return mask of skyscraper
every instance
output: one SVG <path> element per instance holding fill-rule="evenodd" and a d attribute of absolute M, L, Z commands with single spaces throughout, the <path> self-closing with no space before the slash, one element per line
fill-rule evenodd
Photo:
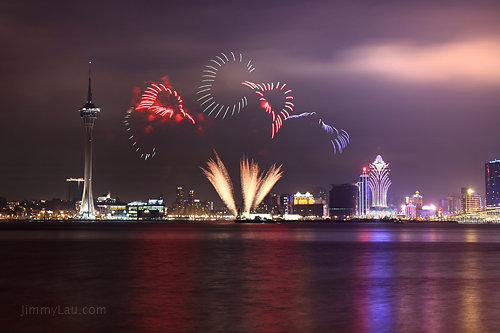
<path fill-rule="evenodd" d="M 480 210 L 482 205 L 481 204 L 481 196 L 476 192 L 472 189 L 463 187 L 462 189 L 461 187 L 461 202 L 460 200 L 461 208 L 461 214 L 465 214 Z"/>
<path fill-rule="evenodd" d="M 389 164 L 384 162 L 381 155 L 377 155 L 377 156 L 374 162 L 369 164 L 369 186 L 371 193 L 372 197 L 371 207 L 387 207 L 387 193 L 388 189 L 391 184 L 389 177 L 390 170 L 389 168 Z"/>
<path fill-rule="evenodd" d="M 332 187 L 329 193 L 329 214 L 330 218 L 335 219 L 342 219 L 356 215 L 356 203 L 357 183 L 349 183 L 347 184 L 331 184 Z"/>
<path fill-rule="evenodd" d="M 485 181 L 486 207 L 496 207 L 500 206 L 500 160 L 495 160 L 485 164 Z"/>
<path fill-rule="evenodd" d="M 185 195 L 182 186 L 178 186 L 176 192 L 176 200 L 172 205 L 172 210 L 174 215 L 180 216 L 185 214 L 185 202 L 184 197 Z M 194 194 L 193 192 L 193 196 L 194 198 Z"/>
<path fill-rule="evenodd" d="M 359 180 L 357 183 L 357 214 L 355 214 L 359 217 L 364 217 L 368 214 L 369 206 L 369 178 L 367 172 L 366 174 L 367 168 L 363 166 L 363 171 L 359 178 Z"/>
<path fill-rule="evenodd" d="M 84 176 L 84 187 L 82 197 L 82 201 L 78 218 L 86 220 L 94 220 L 95 218 L 94 205 L 92 191 L 92 133 L 95 120 L 100 111 L 92 101 L 91 82 L 91 72 L 90 61 L 89 64 L 89 81 L 87 103 L 79 110 L 81 118 L 83 119 L 85 130 L 85 153 Z"/>

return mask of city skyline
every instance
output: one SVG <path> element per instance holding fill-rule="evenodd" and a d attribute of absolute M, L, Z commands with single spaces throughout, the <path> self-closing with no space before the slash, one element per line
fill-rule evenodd
<path fill-rule="evenodd" d="M 197 189 L 200 197 L 217 199 L 217 194 L 199 169 L 216 150 L 227 164 L 229 174 L 238 174 L 238 158 L 244 155 L 259 161 L 262 168 L 283 164 L 283 177 L 272 192 L 285 193 L 308 190 L 313 186 L 356 182 L 362 167 L 367 166 L 378 149 L 391 166 L 391 186 L 388 194 L 403 197 L 419 190 L 429 203 L 460 193 L 462 187 L 472 188 L 484 197 L 484 164 L 500 157 L 494 134 L 500 118 L 500 71 L 495 57 L 500 47 L 499 24 L 500 5 L 481 0 L 472 4 L 465 2 L 402 4 L 390 1 L 376 6 L 365 1 L 350 4 L 313 2 L 305 6 L 295 1 L 285 6 L 266 4 L 264 12 L 250 4 L 240 4 L 232 8 L 199 2 L 168 4 L 128 4 L 117 9 L 113 2 L 92 2 L 86 7 L 57 1 L 48 5 L 22 1 L 3 6 L 4 45 L 11 51 L 0 65 L 3 79 L 2 96 L 5 118 L 0 127 L 3 149 L 3 161 L 0 165 L 0 195 L 10 200 L 65 198 L 65 179 L 83 177 L 83 129 L 76 111 L 86 88 L 87 62 L 93 61 L 95 102 L 103 109 L 94 133 L 93 182 L 95 196 L 110 192 L 127 201 L 164 194 L 168 203 L 175 194 L 170 190 L 180 185 Z M 239 114 L 221 119 L 204 113 L 196 98 L 205 65 L 222 52 L 235 52 L 252 61 L 255 70 L 250 73 L 252 82 L 285 82 L 293 91 L 294 113 L 313 112 L 324 122 L 349 133 L 350 144 L 334 155 L 328 134 L 318 131 L 317 119 L 306 117 L 285 122 L 270 139 L 270 117 L 248 93 L 248 104 Z M 197 122 L 173 121 L 151 135 L 158 148 L 155 158 L 145 161 L 136 155 L 122 123 L 137 87 L 141 91 L 166 77 L 174 89 L 182 95 L 184 108 Z M 235 97 L 229 91 L 221 96 L 231 102 Z M 77 26 L 76 21 L 88 21 L 89 25 Z M 235 193 L 237 203 L 241 201 L 240 194 Z"/>

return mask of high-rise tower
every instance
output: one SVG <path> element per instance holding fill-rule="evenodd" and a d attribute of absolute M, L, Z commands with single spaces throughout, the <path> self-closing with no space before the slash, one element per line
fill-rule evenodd
<path fill-rule="evenodd" d="M 494 160 L 485 164 L 485 178 L 486 200 L 486 207 L 500 207 L 500 160 Z"/>
<path fill-rule="evenodd" d="M 357 207 L 357 217 L 365 217 L 368 215 L 369 207 L 369 178 L 367 172 L 366 174 L 367 168 L 363 166 L 363 171 L 359 178 L 359 180 L 357 183 L 358 188 Z"/>
<path fill-rule="evenodd" d="M 387 191 L 391 183 L 389 176 L 390 171 L 389 164 L 384 162 L 381 155 L 377 155 L 377 156 L 374 162 L 369 164 L 369 186 L 372 196 L 372 200 L 371 207 L 387 207 Z"/>
<path fill-rule="evenodd" d="M 84 176 L 84 186 L 80 211 L 78 217 L 79 219 L 90 220 L 94 220 L 95 218 L 94 205 L 92 191 L 92 133 L 95 120 L 100 111 L 92 101 L 91 82 L 91 64 L 89 61 L 89 79 L 87 103 L 79 110 L 81 118 L 83 119 L 85 130 L 85 153 Z"/>

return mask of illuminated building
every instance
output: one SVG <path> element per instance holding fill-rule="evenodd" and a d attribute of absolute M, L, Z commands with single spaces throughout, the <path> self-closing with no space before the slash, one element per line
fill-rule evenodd
<path fill-rule="evenodd" d="M 436 217 L 436 206 L 432 205 L 424 205 L 426 206 L 422 206 L 422 208 L 419 212 L 419 217 L 427 219 Z"/>
<path fill-rule="evenodd" d="M 256 212 L 259 213 L 268 213 L 272 215 L 276 215 L 280 214 L 279 204 L 280 200 L 279 201 L 280 197 L 276 194 L 269 193 L 264 199 L 262 203 L 256 208 Z"/>
<path fill-rule="evenodd" d="M 293 204 L 295 205 L 310 204 L 314 204 L 314 197 L 311 193 L 307 192 L 304 194 L 298 192 L 293 196 L 294 198 Z"/>
<path fill-rule="evenodd" d="M 327 200 L 327 191 L 324 187 L 317 185 L 315 186 L 313 186 L 311 193 L 313 194 L 314 198 L 320 198 L 324 200 Z"/>
<path fill-rule="evenodd" d="M 462 214 L 466 214 L 472 212 L 477 211 L 481 209 L 481 196 L 476 192 L 472 189 L 465 188 L 461 188 L 461 212 Z"/>
<path fill-rule="evenodd" d="M 299 215 L 303 217 L 316 218 L 323 218 L 327 217 L 327 208 L 326 201 L 320 198 L 315 199 L 311 193 L 307 192 L 304 194 L 298 192 L 294 195 L 293 214 Z"/>
<path fill-rule="evenodd" d="M 185 199 L 184 202 L 184 211 L 185 215 L 196 215 L 196 211 L 194 194 L 194 190 L 192 189 L 190 189 L 188 193 L 188 197 L 187 202 Z"/>
<path fill-rule="evenodd" d="M 486 206 L 489 208 L 497 207 L 500 206 L 500 160 L 495 160 L 485 164 L 485 194 Z"/>
<path fill-rule="evenodd" d="M 411 203 L 415 206 L 417 211 L 420 210 L 422 210 L 423 204 L 423 198 L 419 193 L 419 191 L 416 191 L 416 192 L 411 199 Z"/>
<path fill-rule="evenodd" d="M 388 189 L 391 184 L 389 177 L 390 170 L 389 168 L 389 164 L 384 162 L 381 155 L 377 155 L 377 156 L 374 162 L 369 164 L 369 186 L 371 194 L 371 207 L 387 207 L 387 193 Z"/>
<path fill-rule="evenodd" d="M 142 202 L 138 201 L 132 202 L 127 205 L 129 218 L 131 220 L 158 220 L 163 218 L 165 214 L 165 208 L 163 204 L 163 199 L 149 199 L 148 202 Z"/>
<path fill-rule="evenodd" d="M 449 197 L 441 200 L 441 203 L 440 208 L 442 208 L 443 214 L 444 215 L 446 216 L 453 215 L 460 213 L 460 199 L 458 198 L 453 197 Z"/>
<path fill-rule="evenodd" d="M 329 214 L 330 218 L 335 219 L 343 219 L 355 216 L 356 212 L 356 202 L 358 187 L 356 183 L 350 183 L 346 184 L 333 184 L 329 194 Z"/>
<path fill-rule="evenodd" d="M 90 62 L 89 64 L 89 81 L 87 103 L 79 110 L 81 118 L 83 119 L 85 130 L 85 154 L 84 177 L 84 186 L 80 208 L 77 218 L 85 220 L 95 220 L 94 202 L 92 192 L 92 133 L 95 120 L 100 112 L 100 108 L 97 108 L 92 101 L 91 82 Z"/>
<path fill-rule="evenodd" d="M 408 218 L 416 218 L 417 216 L 416 210 L 416 206 L 414 205 L 410 202 L 411 203 L 406 204 L 405 208 L 404 206 L 405 217 Z"/>
<path fill-rule="evenodd" d="M 293 212 L 293 200 L 294 202 L 293 196 L 285 193 L 280 195 L 280 209 L 282 214 L 285 215 L 292 214 Z"/>
<path fill-rule="evenodd" d="M 108 195 L 97 198 L 96 206 L 99 213 L 99 218 L 106 220 L 123 220 L 128 218 L 127 211 L 127 206 L 125 203 L 121 203 L 117 198 L 112 198 L 109 192 Z"/>
<path fill-rule="evenodd" d="M 356 215 L 359 217 L 366 217 L 369 209 L 369 185 L 368 174 L 366 173 L 367 169 L 366 167 L 363 167 L 363 171 L 359 178 L 359 180 L 357 183 L 357 211 Z"/>
<path fill-rule="evenodd" d="M 184 192 L 182 187 L 178 185 L 176 192 L 176 200 L 172 205 L 172 213 L 175 215 L 179 216 L 184 215 L 185 211 Z"/>

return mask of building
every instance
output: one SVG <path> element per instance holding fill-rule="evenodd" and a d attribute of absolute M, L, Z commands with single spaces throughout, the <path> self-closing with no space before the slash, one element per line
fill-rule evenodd
<path fill-rule="evenodd" d="M 486 207 L 491 208 L 500 206 L 500 160 L 494 160 L 485 164 L 485 195 Z"/>
<path fill-rule="evenodd" d="M 176 192 L 176 199 L 174 203 L 172 205 L 172 214 L 178 216 L 183 216 L 185 213 L 185 208 L 184 191 L 182 187 L 183 186 L 178 186 Z"/>
<path fill-rule="evenodd" d="M 439 208 L 442 208 L 442 211 L 444 216 L 448 216 L 452 215 L 459 214 L 461 210 L 460 202 L 460 198 L 451 197 L 444 199 L 441 200 L 441 203 Z"/>
<path fill-rule="evenodd" d="M 388 189 L 391 184 L 389 177 L 390 171 L 389 167 L 389 163 L 384 162 L 381 155 L 377 155 L 377 156 L 374 162 L 369 164 L 369 186 L 371 194 L 371 207 L 387 207 L 387 193 Z"/>
<path fill-rule="evenodd" d="M 293 200 L 294 202 L 293 196 L 286 193 L 284 193 L 280 195 L 280 211 L 282 215 L 286 215 L 294 213 L 293 212 Z"/>
<path fill-rule="evenodd" d="M 305 194 L 298 192 L 293 196 L 293 205 L 313 204 L 314 204 L 314 197 L 310 192 L 306 192 Z"/>
<path fill-rule="evenodd" d="M 264 199 L 262 203 L 260 203 L 256 209 L 257 214 L 258 213 L 267 213 L 273 215 L 278 215 L 280 214 L 280 210 L 279 206 L 280 202 L 280 197 L 276 194 L 269 193 Z"/>
<path fill-rule="evenodd" d="M 330 218 L 335 219 L 343 219 L 352 217 L 356 215 L 356 203 L 358 187 L 356 183 L 349 183 L 345 184 L 333 184 L 329 194 L 329 214 Z"/>
<path fill-rule="evenodd" d="M 420 210 L 422 210 L 423 204 L 423 198 L 420 194 L 419 191 L 415 191 L 417 192 L 411 197 L 410 201 L 416 208 L 417 212 Z"/>
<path fill-rule="evenodd" d="M 99 218 L 105 220 L 124 220 L 128 218 L 127 205 L 128 204 L 120 202 L 118 198 L 112 198 L 110 193 L 107 194 L 109 195 L 98 197 L 96 202 L 97 210 L 99 214 Z"/>
<path fill-rule="evenodd" d="M 92 190 L 92 133 L 95 120 L 100 112 L 100 108 L 97 108 L 92 101 L 91 82 L 90 62 L 89 64 L 89 79 L 87 103 L 79 110 L 81 118 L 83 119 L 85 130 L 85 153 L 84 176 L 84 186 L 80 208 L 77 218 L 85 220 L 96 220 Z"/>
<path fill-rule="evenodd" d="M 414 217 L 421 217 L 421 213 L 423 205 L 423 198 L 420 194 L 419 191 L 416 191 L 414 195 L 410 197 L 406 197 L 406 204 L 412 204 L 415 208 L 416 212 L 416 216 Z"/>
<path fill-rule="evenodd" d="M 146 202 L 137 201 L 132 202 L 127 205 L 128 211 L 128 215 L 130 220 L 156 220 L 163 219 L 166 209 L 163 204 L 163 199 L 150 199 Z"/>
<path fill-rule="evenodd" d="M 481 210 L 482 207 L 481 202 L 481 196 L 476 192 L 472 189 L 465 188 L 461 188 L 461 202 L 460 200 L 461 208 L 461 214 L 465 214 Z"/>
<path fill-rule="evenodd" d="M 316 198 L 320 198 L 324 200 L 327 200 L 327 190 L 323 187 L 319 185 L 316 185 L 315 187 L 314 185 L 311 192 L 315 199 Z"/>
<path fill-rule="evenodd" d="M 186 200 L 184 200 L 184 214 L 188 216 L 192 216 L 197 215 L 197 208 L 195 204 L 194 191 L 193 189 L 190 189 L 188 193 L 188 199 Z M 199 203 L 199 200 L 196 202 Z"/>
<path fill-rule="evenodd" d="M 417 217 L 417 213 L 416 206 L 410 202 L 404 206 L 404 209 L 405 217 L 409 219 L 413 219 Z"/>
<path fill-rule="evenodd" d="M 304 193 L 297 192 L 293 197 L 293 214 L 296 214 L 305 217 L 317 219 L 328 217 L 328 213 L 326 201 L 321 198 L 316 198 L 309 192 Z"/>
<path fill-rule="evenodd" d="M 363 171 L 359 178 L 359 180 L 357 183 L 357 208 L 356 215 L 359 217 L 365 217 L 368 215 L 369 207 L 369 183 L 368 174 L 366 173 L 367 169 L 366 167 L 363 167 Z"/>

